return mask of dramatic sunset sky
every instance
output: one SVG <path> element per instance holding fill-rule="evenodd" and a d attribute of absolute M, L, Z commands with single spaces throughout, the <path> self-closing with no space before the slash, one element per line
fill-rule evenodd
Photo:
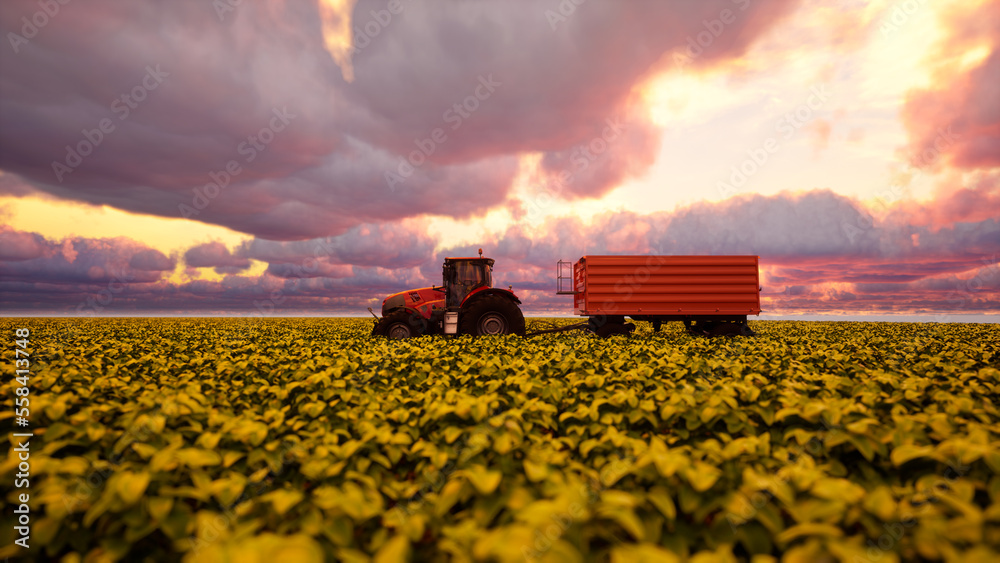
<path fill-rule="evenodd" d="M 496 260 L 496 285 L 512 285 L 528 315 L 571 313 L 571 298 L 554 295 L 555 262 L 588 254 L 760 254 L 763 310 L 769 315 L 923 316 L 930 320 L 997 319 L 1000 306 L 1000 2 L 961 0 L 568 0 L 508 1 L 382 0 L 3 0 L 0 17 L 0 313 L 7 315 L 364 315 L 389 292 L 440 283 L 443 257 L 483 252 Z"/>

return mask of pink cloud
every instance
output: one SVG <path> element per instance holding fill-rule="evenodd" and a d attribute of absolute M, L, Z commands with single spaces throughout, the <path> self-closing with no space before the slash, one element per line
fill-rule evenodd
<path fill-rule="evenodd" d="M 765 307 L 769 312 L 932 311 L 1000 312 L 1000 293 L 996 287 L 1000 274 L 1000 222 L 995 217 L 932 227 L 920 224 L 921 216 L 902 204 L 877 222 L 861 204 L 825 190 L 773 196 L 751 196 L 714 204 L 702 203 L 670 213 L 609 212 L 586 222 L 574 217 L 552 218 L 537 226 L 514 225 L 501 235 L 434 253 L 434 244 L 420 223 L 367 225 L 340 236 L 293 242 L 255 240 L 232 251 L 220 243 L 198 245 L 185 252 L 187 262 L 221 269 L 223 280 L 172 284 L 160 276 L 172 261 L 128 239 L 72 239 L 78 258 L 70 264 L 58 250 L 62 244 L 31 235 L 42 247 L 38 257 L 26 259 L 24 251 L 0 261 L 0 304 L 7 310 L 65 312 L 127 276 L 127 291 L 115 296 L 113 307 L 101 312 L 147 311 L 195 314 L 227 313 L 236 315 L 361 313 L 391 292 L 439 283 L 444 256 L 475 255 L 480 246 L 495 261 L 496 286 L 512 285 L 528 314 L 568 314 L 571 309 L 566 297 L 554 295 L 554 264 L 559 259 L 575 260 L 586 254 L 760 254 Z M 269 264 L 261 276 L 246 276 L 240 266 L 251 258 Z M 29 241 L 23 232 L 16 239 Z"/>
<path fill-rule="evenodd" d="M 571 165 L 574 149 L 591 145 L 608 117 L 626 116 L 626 131 L 565 188 L 564 198 L 596 197 L 649 167 L 659 143 L 658 134 L 635 110 L 631 92 L 636 84 L 670 64 L 670 56 L 728 9 L 734 20 L 690 62 L 690 68 L 707 67 L 738 56 L 789 13 L 798 0 L 745 4 L 724 0 L 663 3 L 588 3 L 553 29 L 541 5 L 535 10 L 502 2 L 462 2 L 445 10 L 415 2 L 353 57 L 354 80 L 348 84 L 324 47 L 317 6 L 312 2 L 244 3 L 220 22 L 210 7 L 181 2 L 94 0 L 84 11 L 67 9 L 18 52 L 0 50 L 0 169 L 27 182 L 0 182 L 0 193 L 23 196 L 29 189 L 64 198 L 168 217 L 182 216 L 274 240 L 301 240 L 344 233 L 358 225 L 432 214 L 463 218 L 506 204 L 521 153 L 545 153 L 545 170 L 555 174 Z M 15 29 L 34 4 L 0 12 L 3 29 Z M 353 20 L 362 27 L 371 11 L 385 8 L 384 0 L 357 2 Z M 391 183 L 387 174 L 398 174 L 404 181 Z"/>
<path fill-rule="evenodd" d="M 950 61 L 935 72 L 934 87 L 909 92 L 902 114 L 903 121 L 909 133 L 910 141 L 905 151 L 912 165 L 922 168 L 935 169 L 945 164 L 964 169 L 991 168 L 1000 165 L 1000 89 L 997 79 L 1000 73 L 1000 13 L 995 6 L 987 9 L 973 8 L 948 15 L 949 35 L 937 48 L 937 57 Z M 969 69 L 956 71 L 954 60 L 982 47 L 989 48 L 988 55 Z"/>
<path fill-rule="evenodd" d="M 247 258 L 233 255 L 225 245 L 216 241 L 189 248 L 184 255 L 184 260 L 187 266 L 195 268 L 209 267 L 220 273 L 237 273 L 250 267 L 251 263 Z"/>

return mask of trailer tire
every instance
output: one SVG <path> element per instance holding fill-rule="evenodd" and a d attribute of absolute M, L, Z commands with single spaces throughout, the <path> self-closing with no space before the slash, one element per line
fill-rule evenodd
<path fill-rule="evenodd" d="M 635 329 L 635 325 L 632 323 L 606 323 L 597 329 L 595 332 L 600 338 L 605 339 L 615 335 L 630 335 Z"/>
<path fill-rule="evenodd" d="M 514 302 L 507 298 L 496 295 L 487 295 L 474 300 L 461 315 L 460 328 L 460 333 L 476 336 L 516 334 L 520 336 L 525 336 L 525 322 L 522 312 Z"/>
<path fill-rule="evenodd" d="M 388 314 L 379 321 L 373 330 L 373 335 L 384 336 L 390 339 L 404 339 L 422 335 L 426 332 L 427 320 L 415 313 L 411 313 L 405 310 L 398 310 Z"/>

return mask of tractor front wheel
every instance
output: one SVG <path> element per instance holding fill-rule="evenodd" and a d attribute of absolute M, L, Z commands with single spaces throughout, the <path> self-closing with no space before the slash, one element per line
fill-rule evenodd
<path fill-rule="evenodd" d="M 477 299 L 467 307 L 466 311 L 461 315 L 460 333 L 478 336 L 516 334 L 521 336 L 525 335 L 525 321 L 522 313 L 515 303 L 509 299 L 496 295 L 488 295 Z"/>
<path fill-rule="evenodd" d="M 390 339 L 403 339 L 421 335 L 426 327 L 426 320 L 418 315 L 410 313 L 404 310 L 400 310 L 388 314 L 377 323 L 373 331 L 373 335 L 385 336 Z"/>

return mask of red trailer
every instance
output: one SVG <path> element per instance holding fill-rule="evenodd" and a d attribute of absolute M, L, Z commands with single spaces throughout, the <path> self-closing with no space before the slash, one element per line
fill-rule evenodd
<path fill-rule="evenodd" d="M 759 256 L 666 256 L 640 255 L 618 256 L 598 255 L 581 257 L 575 264 L 560 260 L 557 265 L 557 294 L 573 294 L 575 314 L 588 317 L 589 328 L 601 336 L 632 333 L 635 326 L 624 319 L 651 322 L 656 331 L 664 321 L 682 321 L 689 331 L 709 335 L 735 334 L 752 335 L 746 317 L 760 314 Z"/>

